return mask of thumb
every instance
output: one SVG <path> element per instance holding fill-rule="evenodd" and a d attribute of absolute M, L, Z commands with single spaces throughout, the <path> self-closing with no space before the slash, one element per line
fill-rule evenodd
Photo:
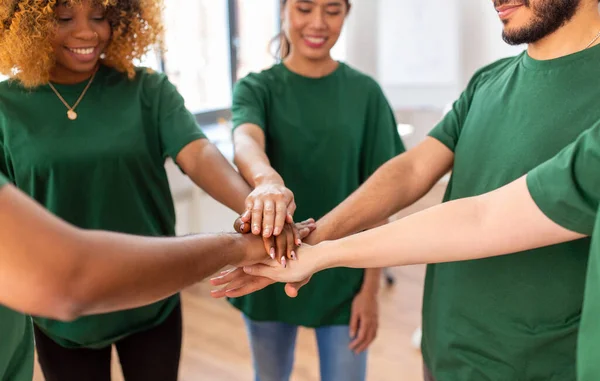
<path fill-rule="evenodd" d="M 250 223 L 244 222 L 241 217 L 238 217 L 234 222 L 234 230 L 238 233 L 244 234 L 248 234 L 250 231 Z"/>
<path fill-rule="evenodd" d="M 267 265 L 261 264 L 255 264 L 257 265 L 248 266 L 244 266 L 243 269 L 244 272 L 249 275 L 256 276 L 271 278 L 271 279 L 275 280 L 277 279 L 273 278 L 276 274 L 274 269 Z"/>
<path fill-rule="evenodd" d="M 358 329 L 359 321 L 359 314 L 352 310 L 351 317 L 349 328 L 349 334 L 351 339 L 355 338 Z"/>
<path fill-rule="evenodd" d="M 286 293 L 288 297 L 293 298 L 297 297 L 299 289 L 302 286 L 298 286 L 297 283 L 287 283 L 284 288 L 285 292 Z"/>

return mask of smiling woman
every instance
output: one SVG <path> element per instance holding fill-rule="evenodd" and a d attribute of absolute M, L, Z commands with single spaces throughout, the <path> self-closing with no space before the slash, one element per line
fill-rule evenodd
<path fill-rule="evenodd" d="M 161 2 L 149 0 L 95 0 L 92 7 L 87 8 L 87 15 L 74 11 L 87 0 L 63 0 L 29 1 L 9 0 L 0 2 L 0 73 L 19 80 L 25 87 L 33 87 L 48 83 L 51 77 L 62 83 L 68 75 L 71 81 L 89 77 L 101 56 L 106 64 L 133 77 L 135 73 L 133 60 L 142 58 L 149 50 L 162 44 Z M 82 50 L 75 51 L 70 49 L 88 48 L 88 51 Z M 80 28 L 83 22 L 87 28 Z M 76 73 L 80 74 L 73 77 L 69 76 Z M 53 40 L 46 37 L 53 36 Z"/>
<path fill-rule="evenodd" d="M 135 234 L 145 236 L 175 236 L 175 212 L 164 161 L 170 157 L 193 182 L 218 201 L 239 213 L 243 212 L 245 198 L 251 189 L 199 129 L 194 116 L 186 109 L 183 98 L 166 76 L 134 65 L 149 50 L 162 44 L 161 0 L 12 0 L 0 2 L 0 71 L 11 79 L 0 83 L 0 169 L 13 184 L 57 216 L 80 228 Z M 181 342 L 181 310 L 179 296 L 173 295 L 150 305 L 108 314 L 87 316 L 68 323 L 40 317 L 33 319 L 39 361 L 46 380 L 75 380 L 110 381 L 111 349 L 116 347 L 126 380 L 173 381 L 177 379 Z"/>

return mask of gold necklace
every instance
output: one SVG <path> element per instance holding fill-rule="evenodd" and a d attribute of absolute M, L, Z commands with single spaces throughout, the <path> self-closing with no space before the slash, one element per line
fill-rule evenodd
<path fill-rule="evenodd" d="M 599 38 L 600 38 L 600 30 L 598 33 L 586 47 L 584 50 L 588 48 Z"/>
<path fill-rule="evenodd" d="M 54 92 L 57 96 L 68 109 L 67 116 L 69 120 L 77 120 L 78 115 L 75 111 L 75 109 L 79 104 L 83 98 L 87 91 L 91 85 L 96 74 L 99 67 L 97 67 L 90 78 L 86 86 L 78 99 L 75 104 L 71 107 L 64 99 L 54 86 L 49 81 L 49 85 Z"/>

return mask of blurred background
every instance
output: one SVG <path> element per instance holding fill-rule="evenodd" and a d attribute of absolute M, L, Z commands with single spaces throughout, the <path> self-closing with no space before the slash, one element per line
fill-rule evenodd
<path fill-rule="evenodd" d="M 490 0 L 352 0 L 353 7 L 340 40 L 335 49 L 335 57 L 378 79 L 396 113 L 400 133 L 408 149 L 420 142 L 428 133 L 459 94 L 477 69 L 499 58 L 520 53 L 524 47 L 510 47 L 501 40 L 501 24 Z M 187 106 L 196 116 L 201 127 L 229 160 L 233 154 L 229 120 L 233 84 L 248 73 L 269 67 L 276 61 L 268 48 L 269 42 L 279 31 L 280 0 L 166 0 L 166 53 L 149 55 L 140 64 L 165 72 L 183 95 Z M 183 292 L 184 324 L 184 344 L 180 380 L 252 380 L 252 367 L 244 327 L 239 313 L 222 300 L 212 300 L 208 294 L 210 287 L 202 283 Z M 381 322 L 378 338 L 371 348 L 367 379 L 381 381 L 392 380 L 421 381 L 421 360 L 418 343 L 424 265 L 389 270 L 394 284 L 382 282 L 380 305 Z M 171 162 L 166 162 L 176 206 L 178 234 L 230 231 L 235 214 L 215 202 L 192 185 Z M 312 331 L 301 331 L 298 340 L 297 358 L 292 379 L 300 381 L 318 380 L 317 350 Z M 399 215 L 405 215 L 437 203 L 441 200 L 445 185 L 444 180 L 418 203 Z M 122 380 L 116 359 L 113 368 L 114 380 Z M 35 381 L 43 380 L 37 368 Z"/>

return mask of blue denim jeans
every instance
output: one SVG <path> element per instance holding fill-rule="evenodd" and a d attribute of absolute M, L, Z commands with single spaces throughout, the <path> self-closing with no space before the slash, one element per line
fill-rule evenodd
<path fill-rule="evenodd" d="M 288 381 L 292 372 L 298 326 L 277 322 L 265 322 L 253 321 L 244 316 L 250 342 L 255 372 L 255 381 Z M 315 329 L 320 359 L 320 372 L 322 381 L 364 381 L 366 376 L 367 351 L 356 355 L 348 348 L 351 341 L 349 334 L 349 326 L 344 326 L 326 326 Z"/>

